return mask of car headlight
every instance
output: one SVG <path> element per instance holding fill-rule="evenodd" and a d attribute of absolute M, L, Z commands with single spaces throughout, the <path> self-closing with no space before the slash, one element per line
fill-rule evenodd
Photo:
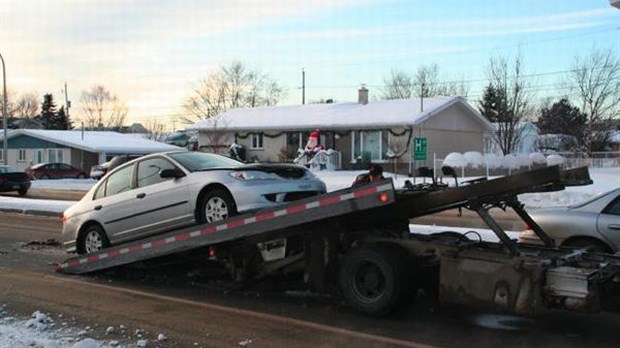
<path fill-rule="evenodd" d="M 270 180 L 274 179 L 274 178 L 273 174 L 259 171 L 233 171 L 235 172 L 230 172 L 229 175 L 233 178 L 237 180 Z"/>

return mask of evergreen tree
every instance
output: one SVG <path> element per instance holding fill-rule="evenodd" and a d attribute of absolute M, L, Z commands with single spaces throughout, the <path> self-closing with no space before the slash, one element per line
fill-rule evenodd
<path fill-rule="evenodd" d="M 555 103 L 549 108 L 543 108 L 541 111 L 541 115 L 538 121 L 538 125 L 539 129 L 542 134 L 564 134 L 579 137 L 584 130 L 585 124 L 587 121 L 587 115 L 581 111 L 578 107 L 573 106 L 566 98 L 562 98 L 561 100 Z"/>
<path fill-rule="evenodd" d="M 69 117 L 66 115 L 64 107 L 62 105 L 58 112 L 54 115 L 51 121 L 49 129 L 64 130 L 68 130 L 73 128 Z"/>
<path fill-rule="evenodd" d="M 54 102 L 52 94 L 45 94 L 43 102 L 41 106 L 40 120 L 42 124 L 44 129 L 53 129 L 51 127 L 53 123 L 53 119 L 56 114 L 56 106 Z"/>
<path fill-rule="evenodd" d="M 585 135 L 586 129 L 587 115 L 578 108 L 572 105 L 567 98 L 563 98 L 555 103 L 549 108 L 543 108 L 537 124 L 541 134 L 555 134 L 559 135 L 555 145 L 567 150 L 574 151 L 582 151 L 586 148 Z"/>
<path fill-rule="evenodd" d="M 478 109 L 480 113 L 492 123 L 506 122 L 507 115 L 509 114 L 506 99 L 506 93 L 504 89 L 494 87 L 491 83 L 484 90 L 483 96 L 479 103 Z"/>

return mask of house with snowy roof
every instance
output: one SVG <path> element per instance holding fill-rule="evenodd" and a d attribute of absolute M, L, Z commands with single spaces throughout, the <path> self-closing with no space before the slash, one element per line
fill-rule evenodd
<path fill-rule="evenodd" d="M 125 134 L 109 131 L 52 130 L 28 129 L 18 129 L 8 132 L 7 139 L 7 157 L 9 165 L 19 170 L 23 170 L 32 164 L 47 162 L 59 162 L 69 164 L 88 172 L 92 165 L 102 163 L 117 155 L 139 155 L 181 149 L 178 147 L 146 139 L 140 134 Z M 0 163 L 4 163 L 4 153 L 0 150 Z M 3 134 L 0 134 L 0 141 L 3 141 Z"/>
<path fill-rule="evenodd" d="M 320 142 L 324 148 L 338 151 L 342 157 L 341 163 L 344 169 L 360 167 L 360 163 L 388 163 L 397 157 L 400 166 L 405 166 L 412 161 L 412 146 L 414 138 L 426 138 L 427 149 L 427 159 L 418 165 L 431 165 L 433 154 L 442 157 L 453 151 L 483 151 L 486 135 L 493 130 L 492 125 L 476 110 L 460 97 L 440 97 L 369 101 L 367 88 L 362 87 L 358 92 L 358 102 L 351 102 L 233 109 L 208 119 L 202 120 L 188 127 L 199 132 L 198 142 L 200 147 L 209 151 L 226 151 L 233 142 L 244 147 L 246 160 L 281 162 L 294 158 L 298 150 L 304 148 L 310 133 L 316 130 L 320 131 Z"/>

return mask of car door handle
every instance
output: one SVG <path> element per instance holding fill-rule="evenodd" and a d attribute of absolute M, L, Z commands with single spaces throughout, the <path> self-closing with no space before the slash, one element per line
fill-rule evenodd
<path fill-rule="evenodd" d="M 607 228 L 614 230 L 620 230 L 620 225 L 618 224 L 611 224 L 607 226 L 609 227 Z"/>
<path fill-rule="evenodd" d="M 139 193 L 141 194 L 137 194 L 136 197 L 136 198 L 141 199 L 145 197 L 146 195 L 145 193 Z"/>
<path fill-rule="evenodd" d="M 95 208 L 93 209 L 98 211 L 102 209 L 102 205 L 98 205 L 94 207 Z"/>

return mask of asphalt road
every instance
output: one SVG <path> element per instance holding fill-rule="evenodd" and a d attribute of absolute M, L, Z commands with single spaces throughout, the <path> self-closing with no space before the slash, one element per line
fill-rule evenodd
<path fill-rule="evenodd" d="M 223 347 L 247 344 L 252 347 L 409 347 L 436 346 L 446 347 L 493 346 L 514 347 L 617 347 L 617 328 L 620 324 L 620 315 L 606 313 L 591 315 L 557 311 L 533 320 L 438 305 L 422 294 L 387 318 L 372 318 L 353 312 L 336 299 L 312 295 L 284 280 L 261 283 L 251 288 L 237 289 L 229 282 L 209 273 L 210 266 L 181 263 L 172 267 L 136 266 L 119 268 L 86 276 L 68 276 L 54 272 L 54 264 L 64 258 L 64 252 L 49 239 L 58 238 L 60 223 L 57 218 L 50 218 L 0 213 L 0 303 L 7 304 L 9 309 L 26 314 L 39 310 L 62 315 L 104 330 L 107 326 L 124 324 L 133 330 L 138 328 L 146 330 L 151 338 L 162 332 L 171 339 L 166 344 L 179 347 Z"/>

